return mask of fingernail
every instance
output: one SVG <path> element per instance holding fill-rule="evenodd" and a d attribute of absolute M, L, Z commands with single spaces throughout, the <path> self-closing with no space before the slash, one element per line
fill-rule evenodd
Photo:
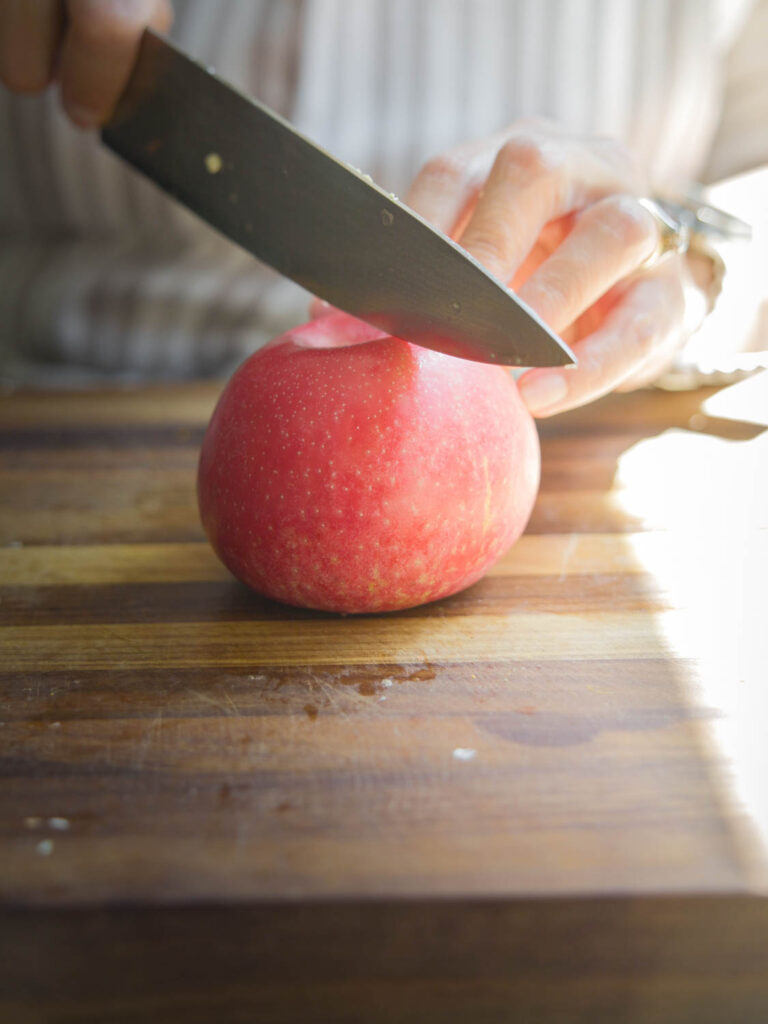
<path fill-rule="evenodd" d="M 567 396 L 567 386 L 561 374 L 549 374 L 521 380 L 519 386 L 521 397 L 530 411 L 534 413 L 544 410 L 556 404 Z"/>
<path fill-rule="evenodd" d="M 67 115 L 76 126 L 85 130 L 96 128 L 99 122 L 99 116 L 97 112 L 89 108 L 75 104 L 67 104 L 65 109 Z"/>

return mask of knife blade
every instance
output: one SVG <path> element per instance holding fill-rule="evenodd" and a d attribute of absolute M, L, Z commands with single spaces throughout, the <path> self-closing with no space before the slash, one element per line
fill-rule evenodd
<path fill-rule="evenodd" d="M 576 361 L 567 346 L 519 299 L 466 252 L 365 175 L 327 153 L 273 111 L 242 94 L 149 29 L 143 35 L 134 71 L 112 118 L 102 131 L 103 143 L 221 233 L 315 295 L 393 335 L 433 349 L 475 360 L 520 366 L 565 365 Z"/>

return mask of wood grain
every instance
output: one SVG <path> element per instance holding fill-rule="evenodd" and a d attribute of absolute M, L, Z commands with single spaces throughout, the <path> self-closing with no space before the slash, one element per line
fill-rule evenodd
<path fill-rule="evenodd" d="M 506 1024 L 547 1020 L 559 1024 L 592 1024 L 596 1021 L 678 1024 L 762 1024 L 765 1019 L 766 907 L 741 898 L 677 898 L 657 899 L 604 898 L 593 903 L 587 928 L 581 901 L 572 899 L 411 901 L 395 905 L 378 901 L 171 909 L 152 917 L 138 910 L 16 913 L 0 918 L 0 938 L 14 936 L 5 960 L 16 981 L 17 1000 L 7 1004 L 12 1021 L 44 1020 L 50 1024 L 83 1020 L 130 1024 L 152 1018 L 167 1024 L 207 1024 L 211 1021 L 267 1021 L 283 1024 L 309 1020 L 332 1024 Z M 80 943 L 71 944 L 72 916 L 76 917 Z M 44 985 L 40 984 L 40 962 L 48 964 Z M 30 1013 L 30 994 L 35 993 L 36 1010 Z"/>
<path fill-rule="evenodd" d="M 27 586 L 199 582 L 232 580 L 206 542 L 154 544 L 12 547 L 0 548 L 0 584 Z M 541 576 L 563 577 L 574 574 L 586 576 L 620 573 L 624 576 L 647 573 L 647 564 L 666 564 L 681 548 L 681 538 L 662 532 L 624 536 L 608 534 L 579 535 L 575 534 L 538 536 L 525 533 L 485 577 L 503 576 L 513 581 L 522 577 Z"/>
<path fill-rule="evenodd" d="M 768 1017 L 768 923 L 763 850 L 747 816 L 749 791 L 734 784 L 743 767 L 720 744 L 730 733 L 753 759 L 768 726 L 757 697 L 765 683 L 758 566 L 768 563 L 767 435 L 754 425 L 704 416 L 700 403 L 712 393 L 619 395 L 542 425 L 542 490 L 527 533 L 482 581 L 454 598 L 398 614 L 349 618 L 286 608 L 249 593 L 220 566 L 202 536 L 193 495 L 197 450 L 217 387 L 196 385 L 63 395 L 17 394 L 0 404 L 0 858 L 0 1017 L 11 1022 L 138 1021 L 402 1022 L 604 1021 L 762 1024 Z"/>

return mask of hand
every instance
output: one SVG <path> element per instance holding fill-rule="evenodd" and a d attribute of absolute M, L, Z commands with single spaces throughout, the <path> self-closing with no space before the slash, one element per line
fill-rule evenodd
<path fill-rule="evenodd" d="M 72 121 L 81 128 L 95 128 L 108 120 L 127 82 L 135 60 L 142 32 L 149 26 L 165 33 L 170 27 L 173 14 L 169 0 L 0 0 L 0 80 L 13 91 L 21 93 L 38 93 L 55 81 L 59 82 L 63 107 Z"/>
<path fill-rule="evenodd" d="M 535 416 L 546 416 L 587 403 L 612 390 L 627 390 L 654 380 L 706 313 L 704 295 L 693 287 L 685 258 L 668 255 L 653 267 L 640 267 L 659 245 L 655 220 L 635 198 L 648 192 L 641 176 L 626 152 L 618 144 L 606 139 L 574 137 L 544 122 L 520 122 L 499 136 L 464 145 L 427 163 L 413 182 L 406 201 L 418 212 L 456 240 L 498 278 L 507 283 L 575 350 L 578 367 L 529 370 L 518 380 L 521 396 Z"/>

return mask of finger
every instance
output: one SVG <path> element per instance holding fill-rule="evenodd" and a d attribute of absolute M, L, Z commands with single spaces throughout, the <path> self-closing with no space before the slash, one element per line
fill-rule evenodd
<path fill-rule="evenodd" d="M 578 366 L 568 369 L 535 369 L 524 374 L 518 382 L 521 397 L 532 413 L 540 417 L 552 415 L 587 403 L 615 389 L 640 368 L 650 362 L 663 347 L 681 337 L 685 308 L 683 289 L 678 268 L 669 259 L 668 266 L 661 266 L 640 276 L 628 286 L 621 299 L 607 316 L 599 329 L 573 344 Z"/>
<path fill-rule="evenodd" d="M 557 332 L 562 331 L 591 306 L 617 282 L 633 271 L 654 252 L 658 242 L 658 231 L 654 218 L 637 200 L 629 196 L 616 195 L 599 201 L 583 211 L 570 233 L 519 289 L 519 297 L 529 305 Z"/>
<path fill-rule="evenodd" d="M 656 381 L 670 366 L 685 342 L 696 332 L 706 318 L 710 308 L 710 301 L 707 291 L 698 287 L 688 271 L 688 258 L 679 258 L 685 310 L 681 331 L 671 332 L 665 342 L 656 348 L 646 361 L 640 365 L 618 385 L 617 390 L 627 391 L 646 386 Z"/>
<path fill-rule="evenodd" d="M 460 239 L 461 245 L 501 280 L 509 282 L 532 248 L 544 225 L 609 194 L 635 191 L 631 176 L 618 162 L 605 159 L 601 151 L 594 152 L 587 147 L 572 145 L 560 139 L 518 133 L 507 140 L 498 152 L 489 176 L 469 221 Z"/>
<path fill-rule="evenodd" d="M 59 74 L 63 107 L 70 118 L 81 127 L 90 128 L 106 122 L 126 84 L 134 63 L 143 30 L 149 26 L 165 32 L 171 24 L 172 11 L 168 0 L 69 0 L 67 9 L 69 18 L 62 50 Z"/>
<path fill-rule="evenodd" d="M 412 183 L 404 200 L 415 211 L 446 234 L 452 234 L 464 217 L 467 208 L 473 204 L 492 166 L 496 152 L 504 137 L 498 135 L 487 139 L 471 142 L 430 159 L 421 169 Z"/>
<path fill-rule="evenodd" d="M 1 0 L 0 5 L 0 80 L 15 93 L 36 93 L 46 89 L 53 77 L 55 56 L 63 28 L 63 11 L 60 0 Z"/>
<path fill-rule="evenodd" d="M 666 371 L 674 360 L 681 346 L 681 334 L 677 331 L 671 331 L 666 339 L 662 340 L 648 359 L 619 383 L 614 390 L 618 392 L 628 392 L 651 385 Z"/>
<path fill-rule="evenodd" d="M 531 250 L 517 269 L 513 277 L 507 284 L 513 291 L 518 292 L 526 281 L 564 240 L 573 228 L 578 215 L 572 212 L 544 226 Z"/>

